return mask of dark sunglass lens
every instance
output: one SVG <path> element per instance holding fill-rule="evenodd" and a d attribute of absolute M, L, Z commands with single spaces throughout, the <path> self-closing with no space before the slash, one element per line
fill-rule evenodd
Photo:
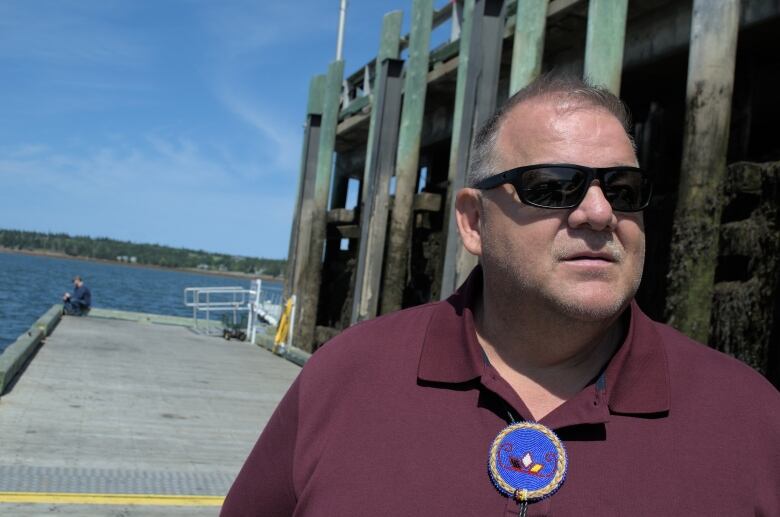
<path fill-rule="evenodd" d="M 628 169 L 620 169 L 608 172 L 604 176 L 604 182 L 605 184 L 602 188 L 608 201 L 615 210 L 622 211 L 636 211 L 641 209 L 648 203 L 651 189 L 649 180 L 644 173 L 638 170 Z"/>
<path fill-rule="evenodd" d="M 515 186 L 521 199 L 527 203 L 542 207 L 557 208 L 575 206 L 581 199 L 585 188 L 586 174 L 579 169 L 563 167 L 544 167 L 525 171 L 520 177 Z"/>

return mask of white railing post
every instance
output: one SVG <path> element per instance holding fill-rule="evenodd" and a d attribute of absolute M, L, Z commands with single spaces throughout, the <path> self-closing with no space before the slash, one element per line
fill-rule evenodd
<path fill-rule="evenodd" d="M 294 333 L 295 319 L 296 312 L 297 308 L 297 302 L 296 295 L 292 295 L 292 307 L 291 312 L 288 319 L 289 323 L 289 328 L 287 337 L 285 345 L 291 347 L 292 345 L 292 341 Z"/>

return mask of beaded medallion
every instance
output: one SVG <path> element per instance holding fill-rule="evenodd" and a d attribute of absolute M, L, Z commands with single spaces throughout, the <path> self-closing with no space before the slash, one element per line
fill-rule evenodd
<path fill-rule="evenodd" d="M 562 442 L 551 430 L 541 424 L 530 422 L 520 422 L 511 424 L 500 432 L 494 440 L 490 448 L 488 466 L 490 476 L 497 489 L 503 494 L 516 500 L 521 503 L 525 503 L 542 499 L 551 495 L 559 488 L 565 479 L 567 468 L 567 457 Z"/>

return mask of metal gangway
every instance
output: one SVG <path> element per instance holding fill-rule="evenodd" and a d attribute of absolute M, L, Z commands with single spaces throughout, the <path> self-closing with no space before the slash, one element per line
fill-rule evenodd
<path fill-rule="evenodd" d="M 246 313 L 246 323 L 245 336 L 253 343 L 255 339 L 258 325 L 263 323 L 276 327 L 279 322 L 283 309 L 281 292 L 264 290 L 261 279 L 252 280 L 249 290 L 239 286 L 217 287 L 189 287 L 184 289 L 184 302 L 185 306 L 192 308 L 194 328 L 199 332 L 207 334 L 214 334 L 216 329 L 222 330 L 211 320 L 212 315 L 232 316 L 232 326 L 239 326 L 240 318 Z"/>

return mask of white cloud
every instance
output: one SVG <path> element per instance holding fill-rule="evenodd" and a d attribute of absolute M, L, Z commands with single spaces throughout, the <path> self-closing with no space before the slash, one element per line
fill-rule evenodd
<path fill-rule="evenodd" d="M 214 43 L 213 55 L 223 60 L 231 60 L 240 59 L 249 54 L 268 49 L 278 52 L 284 52 L 286 43 L 300 40 L 303 33 L 308 41 L 312 33 L 335 30 L 331 20 L 337 17 L 338 3 L 314 0 L 291 2 L 258 2 L 254 0 L 244 0 L 218 3 L 208 3 L 201 12 L 202 20 Z"/>
<path fill-rule="evenodd" d="M 291 126 L 289 113 L 285 117 L 265 112 L 260 100 L 256 98 L 250 98 L 243 93 L 237 83 L 222 85 L 217 92 L 218 97 L 223 103 L 227 109 L 241 120 L 256 129 L 261 135 L 265 141 L 264 147 L 271 155 L 274 168 L 284 173 L 291 173 L 297 170 L 300 158 L 300 149 L 302 134 L 300 127 Z"/>
<path fill-rule="evenodd" d="M 77 64 L 123 67 L 135 65 L 146 60 L 150 54 L 150 50 L 145 43 L 120 25 L 106 23 L 106 19 L 117 18 L 127 11 L 127 5 L 121 2 L 99 1 L 68 2 L 64 1 L 40 1 L 32 2 L 11 1 L 0 3 L 0 58 L 24 61 L 40 61 L 49 65 L 54 64 L 72 65 Z"/>
<path fill-rule="evenodd" d="M 167 3 L 105 0 L 12 0 L 0 3 L 0 62 L 17 66 L 22 72 L 6 91 L 10 114 L 31 123 L 17 134 L 8 134 L 0 148 L 0 221 L 20 228 L 45 229 L 224 250 L 250 234 L 272 248 L 238 252 L 274 256 L 286 254 L 301 153 L 302 127 L 308 77 L 316 72 L 304 60 L 324 50 L 311 42 L 326 39 L 334 48 L 337 1 L 269 2 L 250 0 L 223 2 L 172 0 Z M 157 27 L 173 11 L 182 11 L 181 27 Z M 69 217 L 73 205 L 85 207 L 90 217 Z M 178 30 L 189 39 L 166 45 Z M 161 19 L 139 16 L 157 13 L 161 9 Z"/>
<path fill-rule="evenodd" d="M 225 160 L 218 157 L 219 153 L 206 152 L 195 142 L 182 139 L 167 139 L 158 134 L 145 137 L 140 143 L 125 142 L 112 147 L 85 149 L 71 153 L 47 153 L 43 145 L 31 144 L 0 150 L 0 180 L 4 186 L 0 193 L 0 216 L 4 226 L 44 231 L 48 230 L 167 244 L 258 256 L 280 257 L 285 256 L 294 200 L 294 186 L 279 186 L 252 174 L 254 164 L 233 156 Z"/>

